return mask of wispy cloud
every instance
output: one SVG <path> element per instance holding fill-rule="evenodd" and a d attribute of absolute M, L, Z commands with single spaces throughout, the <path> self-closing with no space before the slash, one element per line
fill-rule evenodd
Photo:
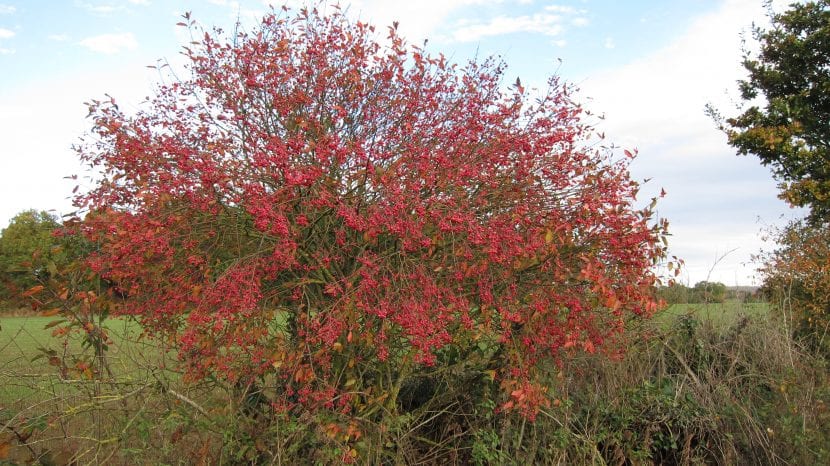
<path fill-rule="evenodd" d="M 0 4 L 0 15 L 10 14 L 14 14 L 17 11 L 15 6 L 12 5 Z"/>
<path fill-rule="evenodd" d="M 81 2 L 76 0 L 75 6 L 86 10 L 91 13 L 99 15 L 109 15 L 115 12 L 123 9 L 123 5 L 117 5 L 109 3 L 97 3 Z"/>
<path fill-rule="evenodd" d="M 476 22 L 462 21 L 452 35 L 454 39 L 461 42 L 474 42 L 486 37 L 524 32 L 537 33 L 549 36 L 555 36 L 561 34 L 564 29 L 562 16 L 553 14 L 536 14 L 519 16 L 497 16 L 485 22 Z"/>
<path fill-rule="evenodd" d="M 654 178 L 655 182 L 643 187 L 643 200 L 664 186 L 669 194 L 660 204 L 660 214 L 672 220 L 671 253 L 685 258 L 691 283 L 707 278 L 728 283 L 752 283 L 753 266 L 750 257 L 759 247 L 757 218 L 776 224 L 780 215 L 788 210 L 776 196 L 775 184 L 767 169 L 751 158 L 734 156 L 734 150 L 725 143 L 725 138 L 702 110 L 708 101 L 724 109 L 733 104 L 730 96 L 723 92 L 745 73 L 741 68 L 741 27 L 746 32 L 753 21 L 763 17 L 764 9 L 756 0 L 725 0 L 721 6 L 692 20 L 687 29 L 658 49 L 638 59 L 588 78 L 580 84 L 585 94 L 593 97 L 592 109 L 604 112 L 606 116 L 601 128 L 611 139 L 627 147 L 639 147 L 640 156 L 631 167 L 634 178 Z M 720 262 L 716 270 L 710 270 L 718 255 L 735 247 L 742 248 Z M 607 36 L 605 46 L 613 45 L 613 37 Z"/>
<path fill-rule="evenodd" d="M 584 17 L 580 16 L 575 18 L 571 21 L 571 24 L 577 27 L 582 27 L 586 26 L 590 23 L 588 19 Z"/>
<path fill-rule="evenodd" d="M 444 32 L 449 18 L 469 7 L 491 7 L 501 4 L 505 0 L 430 0 L 408 1 L 373 0 L 353 0 L 349 9 L 349 13 L 365 21 L 369 21 L 381 30 L 391 25 L 395 21 L 400 22 L 398 31 L 412 43 L 418 43 L 427 38 L 440 41 L 446 39 Z M 289 4 L 303 3 L 303 0 L 291 0 Z"/>
<path fill-rule="evenodd" d="M 556 5 L 547 5 L 544 9 L 549 12 L 555 13 L 566 14 L 572 14 L 576 12 L 575 8 L 570 6 Z"/>
<path fill-rule="evenodd" d="M 145 6 L 151 5 L 150 4 L 149 0 L 129 0 L 127 1 L 131 4 Z"/>
<path fill-rule="evenodd" d="M 5 39 L 9 39 L 15 36 L 15 32 L 11 30 L 3 28 L 0 28 L 0 40 Z M 16 50 L 4 47 L 0 47 L 0 55 L 12 55 Z"/>
<path fill-rule="evenodd" d="M 63 42 L 68 40 L 69 36 L 65 34 L 51 34 L 46 37 L 49 39 L 58 42 Z"/>
<path fill-rule="evenodd" d="M 518 33 L 527 33 L 540 34 L 548 36 L 559 36 L 570 26 L 580 27 L 588 25 L 589 21 L 586 17 L 587 11 L 566 5 L 552 4 L 536 9 L 535 13 L 520 15 L 503 14 L 491 17 L 485 20 L 477 20 L 463 19 L 457 23 L 451 38 L 460 42 L 473 42 L 488 37 Z M 554 45 L 562 47 L 565 41 L 555 41 Z"/>
<path fill-rule="evenodd" d="M 138 43 L 132 33 L 122 33 L 118 34 L 104 34 L 85 38 L 78 43 L 92 51 L 107 54 L 115 54 L 123 50 L 133 50 L 138 48 Z"/>

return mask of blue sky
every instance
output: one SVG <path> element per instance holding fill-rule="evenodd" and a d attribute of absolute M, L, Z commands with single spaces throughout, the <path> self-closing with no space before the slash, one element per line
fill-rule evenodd
<path fill-rule="evenodd" d="M 778 225 L 799 215 L 776 198 L 777 188 L 768 171 L 750 157 L 737 157 L 702 109 L 711 102 L 728 113 L 734 113 L 737 80 L 742 76 L 740 43 L 752 22 L 765 23 L 762 0 L 613 1 L 609 0 L 424 0 L 420 1 L 356 0 L 347 4 L 349 14 L 383 27 L 399 20 L 401 32 L 414 44 L 429 38 L 428 49 L 460 62 L 476 56 L 499 55 L 508 64 L 508 82 L 518 75 L 526 85 L 541 86 L 552 73 L 581 87 L 580 101 L 606 119 L 597 122 L 610 141 L 641 153 L 631 170 L 636 179 L 652 178 L 643 189 L 644 201 L 663 187 L 669 194 L 659 205 L 659 213 L 671 221 L 671 252 L 687 260 L 682 279 L 690 284 L 708 278 L 731 285 L 756 283 L 751 257 L 763 246 L 760 233 L 765 226 Z M 146 67 L 162 59 L 181 66 L 180 47 L 187 39 L 184 29 L 174 26 L 188 10 L 199 23 L 231 29 L 237 19 L 249 28 L 268 7 L 269 1 L 249 0 L 164 1 L 158 0 L 0 1 L 0 228 L 20 210 L 31 208 L 70 212 L 68 196 L 74 184 L 62 177 L 83 172 L 70 147 L 89 129 L 84 102 L 110 93 L 125 108 L 135 108 L 144 96 L 149 95 L 158 76 Z"/>

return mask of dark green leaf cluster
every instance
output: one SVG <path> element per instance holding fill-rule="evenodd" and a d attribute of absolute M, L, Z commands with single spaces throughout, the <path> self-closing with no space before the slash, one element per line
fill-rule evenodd
<path fill-rule="evenodd" d="M 48 212 L 31 209 L 17 214 L 10 222 L 8 226 L 0 231 L 0 302 L 13 306 L 26 304 L 26 300 L 20 295 L 37 284 L 41 284 L 60 269 L 81 257 L 90 245 L 80 236 L 74 233 L 70 234 L 58 217 Z"/>
<path fill-rule="evenodd" d="M 55 244 L 53 233 L 60 225 L 57 218 L 45 211 L 28 210 L 20 213 L 13 218 L 7 227 L 0 232 L 0 283 L 0 299 L 9 300 L 19 293 L 38 283 L 38 273 L 49 273 L 46 271 L 38 271 L 33 268 L 33 255 L 50 254 L 52 248 Z"/>

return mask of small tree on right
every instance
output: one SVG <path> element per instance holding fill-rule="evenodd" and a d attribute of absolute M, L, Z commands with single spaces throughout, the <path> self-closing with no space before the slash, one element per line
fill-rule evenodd
<path fill-rule="evenodd" d="M 825 337 L 830 326 L 830 266 L 830 251 L 827 241 L 830 236 L 830 113 L 830 0 L 818 0 L 802 3 L 794 3 L 784 12 L 769 12 L 770 25 L 766 28 L 754 27 L 753 36 L 759 46 L 756 52 L 746 52 L 742 63 L 749 76 L 738 83 L 744 105 L 740 114 L 731 118 L 722 119 L 713 111 L 730 144 L 742 155 L 755 154 L 762 164 L 771 168 L 781 190 L 780 197 L 793 206 L 809 208 L 809 215 L 805 221 L 794 222 L 778 233 L 779 248 L 766 256 L 762 271 L 766 293 L 781 303 L 795 325 L 794 330 L 819 350 L 830 348 Z"/>
<path fill-rule="evenodd" d="M 779 13 L 770 12 L 770 28 L 754 27 L 753 36 L 760 46 L 758 53 L 746 52 L 743 63 L 749 77 L 739 82 L 741 98 L 748 105 L 740 115 L 722 121 L 721 128 L 726 132 L 730 143 L 742 155 L 755 154 L 762 164 L 771 168 L 781 187 L 781 197 L 793 205 L 809 208 L 814 219 L 819 220 L 827 219 L 830 214 L 830 0 L 821 0 L 800 4 L 792 4 L 789 10 Z"/>
<path fill-rule="evenodd" d="M 794 222 L 782 229 L 778 236 L 779 248 L 764 257 L 764 264 L 761 270 L 764 277 L 764 285 L 762 289 L 767 298 L 776 303 L 792 323 L 792 329 L 796 336 L 814 349 L 826 355 L 830 355 L 830 288 L 830 229 L 825 225 L 810 224 L 809 222 Z"/>

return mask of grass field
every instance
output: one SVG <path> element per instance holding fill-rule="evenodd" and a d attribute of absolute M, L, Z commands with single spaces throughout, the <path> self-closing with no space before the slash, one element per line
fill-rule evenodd
<path fill-rule="evenodd" d="M 31 366 L 31 360 L 45 349 L 61 350 L 62 339 L 53 337 L 54 326 L 47 328 L 49 324 L 61 319 L 54 317 L 26 316 L 16 316 L 14 317 L 0 317 L 0 368 Z M 112 355 L 122 349 L 124 342 L 136 340 L 140 332 L 140 328 L 137 324 L 118 319 L 111 319 L 104 325 L 113 341 Z M 72 350 L 79 350 L 81 343 L 79 338 L 73 338 L 70 343 L 78 346 Z"/>
<path fill-rule="evenodd" d="M 0 403 L 14 403 L 36 395 L 42 385 L 58 375 L 57 369 L 49 364 L 45 351 L 54 350 L 59 356 L 65 353 L 73 355 L 83 354 L 79 336 L 69 340 L 69 348 L 63 348 L 63 339 L 52 337 L 53 327 L 49 327 L 58 317 L 22 316 L 2 316 L 0 320 L 0 395 Z M 142 368 L 152 367 L 160 355 L 158 347 L 150 342 L 140 338 L 140 326 L 135 322 L 116 318 L 107 320 L 105 327 L 114 342 L 106 353 L 111 369 L 121 378 L 130 378 L 133 372 Z M 669 325 L 679 316 L 692 315 L 701 320 L 709 321 L 716 327 L 728 327 L 743 316 L 756 317 L 766 316 L 769 311 L 768 303 L 751 303 L 728 302 L 704 304 L 675 304 L 657 314 L 655 318 L 658 323 Z M 87 355 L 92 350 L 86 349 Z"/>
<path fill-rule="evenodd" d="M 56 379 L 60 373 L 57 368 L 49 362 L 48 351 L 62 359 L 64 355 L 92 358 L 92 349 L 83 347 L 80 335 L 71 336 L 68 341 L 52 336 L 55 326 L 49 325 L 60 319 L 56 317 L 24 316 L 12 317 L 0 317 L 0 387 L 0 404 L 18 404 L 24 400 L 29 403 L 34 399 L 53 396 Z M 107 352 L 107 359 L 111 370 L 121 379 L 129 379 L 134 371 L 147 366 L 144 362 L 150 359 L 156 361 L 159 356 L 158 347 L 140 338 L 141 327 L 136 323 L 120 319 L 110 319 L 104 326 L 113 341 Z"/>
<path fill-rule="evenodd" d="M 56 326 L 49 326 L 59 317 L 21 316 L 2 316 L 0 320 L 0 464 L 31 464 L 42 454 L 42 464 L 69 464 L 58 459 L 63 448 L 72 453 L 67 458 L 81 451 L 103 447 L 114 438 L 135 440 L 142 435 L 151 435 L 156 419 L 151 408 L 165 399 L 153 391 L 154 383 L 172 386 L 180 381 L 179 375 L 168 370 L 161 370 L 163 358 L 168 356 L 156 343 L 141 337 L 141 328 L 137 323 L 124 319 L 110 319 L 103 325 L 112 341 L 107 351 L 107 363 L 112 376 L 91 379 L 72 367 L 77 359 L 93 361 L 93 350 L 83 345 L 80 335 L 74 335 L 67 340 L 51 336 Z M 24 447 L 13 437 L 19 433 L 27 436 L 36 431 L 39 437 L 31 447 Z M 61 362 L 70 368 L 61 375 L 60 364 L 50 364 L 49 357 L 43 357 L 47 351 L 54 351 L 53 363 Z M 129 460 L 108 458 L 99 464 L 131 464 Z M 126 422 L 120 410 L 131 412 Z M 127 423 L 121 431 L 118 422 Z M 103 443 L 98 441 L 103 438 L 110 438 Z"/>
<path fill-rule="evenodd" d="M 711 323 L 717 326 L 728 326 L 732 324 L 743 317 L 766 317 L 769 313 L 770 309 L 770 305 L 764 302 L 752 303 L 745 303 L 734 301 L 729 301 L 722 303 L 688 304 L 674 304 L 670 306 L 656 315 L 656 319 L 661 322 L 673 322 L 678 316 L 691 315 L 701 320 L 711 321 Z"/>

